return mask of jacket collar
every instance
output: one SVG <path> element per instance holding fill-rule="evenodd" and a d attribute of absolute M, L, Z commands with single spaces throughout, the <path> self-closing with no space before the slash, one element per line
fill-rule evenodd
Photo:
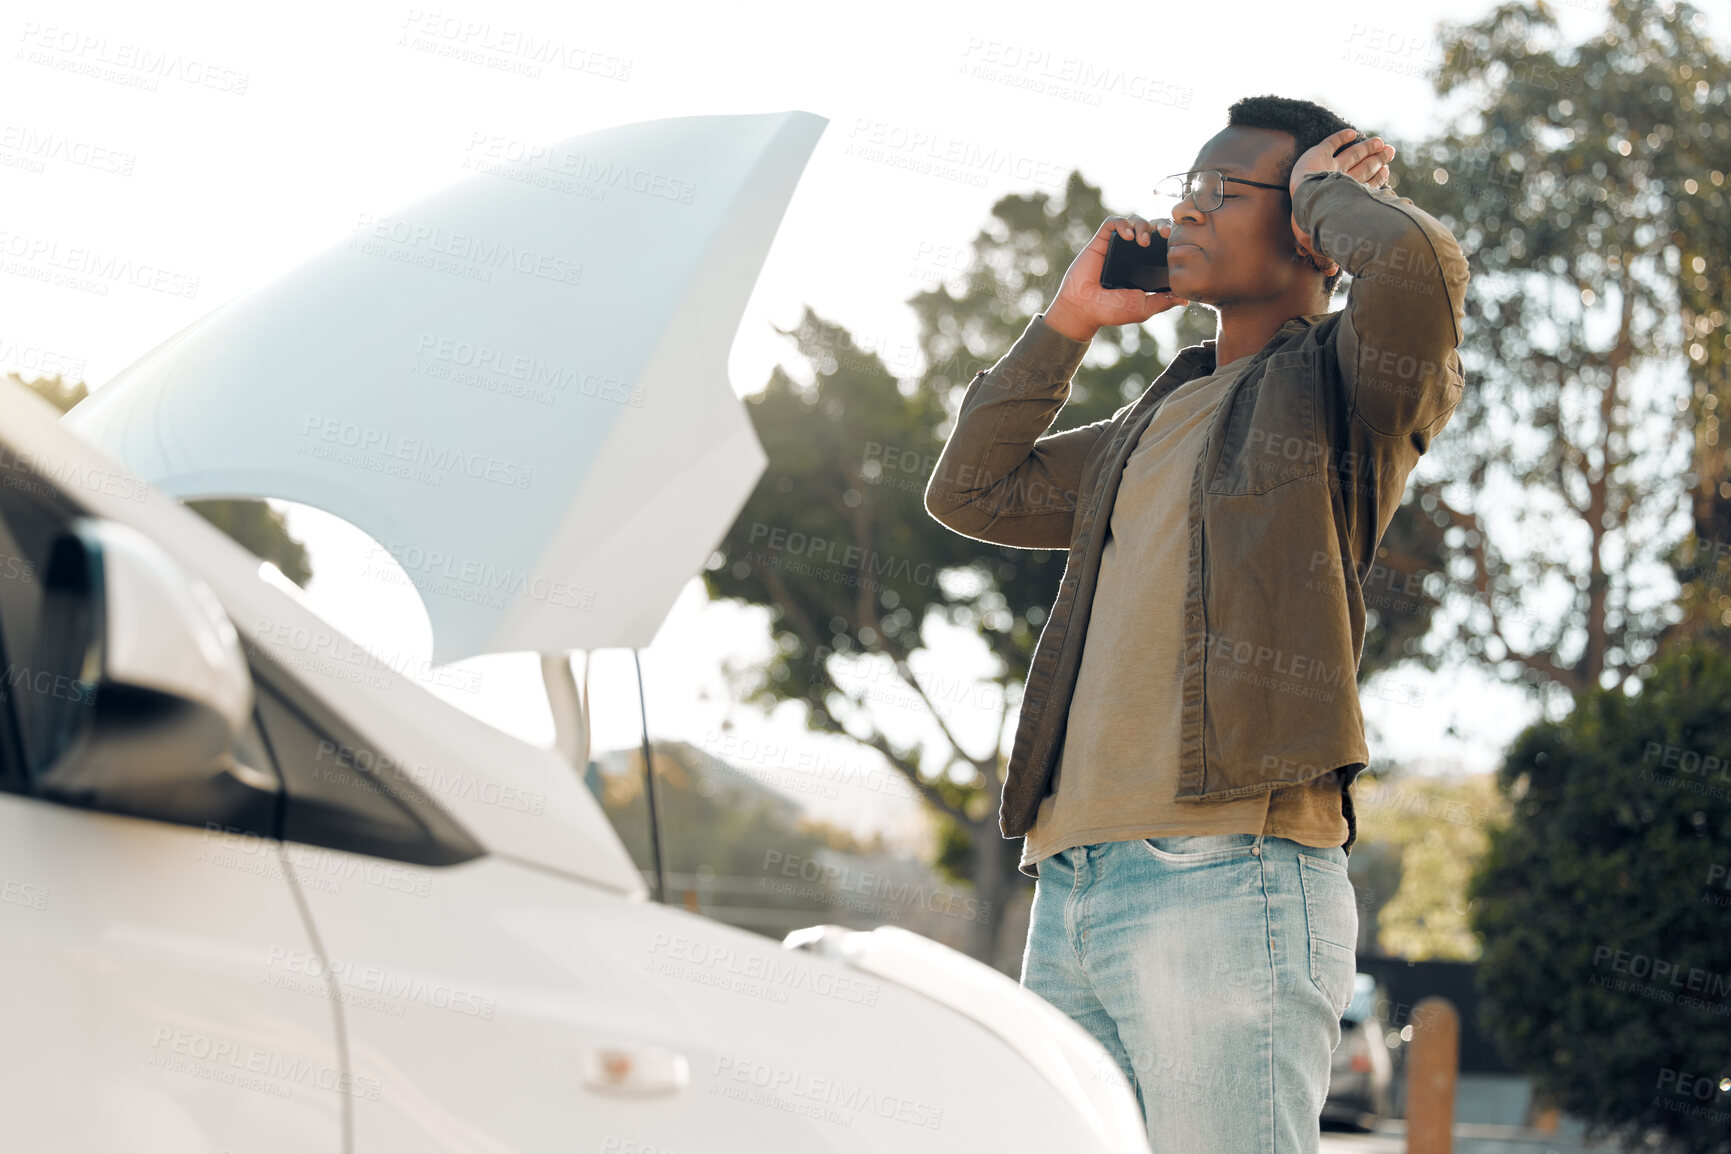
<path fill-rule="evenodd" d="M 1218 365 L 1216 359 L 1216 339 L 1205 339 L 1197 345 L 1186 347 L 1175 356 L 1173 364 L 1183 363 L 1186 377 L 1213 371 Z M 1288 337 L 1315 325 L 1333 314 L 1325 312 L 1317 314 L 1302 315 L 1288 319 L 1257 354 L 1258 360 Z"/>

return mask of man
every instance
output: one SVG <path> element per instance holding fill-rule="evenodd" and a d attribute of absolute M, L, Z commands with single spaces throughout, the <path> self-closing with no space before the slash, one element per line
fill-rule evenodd
<path fill-rule="evenodd" d="M 1457 349 L 1468 270 L 1457 241 L 1437 221 L 1386 187 L 1394 149 L 1311 102 L 1265 96 L 1240 100 L 1179 182 L 1170 221 L 1110 217 L 1071 265 L 1052 301 L 999 363 L 972 381 L 925 495 L 927 511 L 956 532 L 1004 545 L 1069 550 L 1068 564 L 1031 664 L 1002 798 L 1001 833 L 1024 837 L 1021 870 L 1038 878 L 1021 980 L 1095 1034 L 1137 1090 L 1156 1154 L 1314 1151 L 1342 1014 L 1353 992 L 1358 915 L 1345 863 L 1356 832 L 1349 785 L 1369 759 L 1355 685 L 1366 620 L 1361 585 L 1418 458 L 1450 418 L 1464 387 Z M 1108 420 L 1045 437 L 1094 334 L 1103 326 L 1137 323 L 1193 300 L 1217 310 L 1217 338 L 1183 350 L 1144 394 Z M 1101 288 L 1101 268 L 1112 232 L 1146 245 L 1154 228 L 1169 239 L 1170 295 Z M 1353 276 L 1344 311 L 1327 311 L 1342 269 Z"/>

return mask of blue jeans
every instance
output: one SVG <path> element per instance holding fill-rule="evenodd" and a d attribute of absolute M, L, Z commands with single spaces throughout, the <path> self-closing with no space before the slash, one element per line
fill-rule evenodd
<path fill-rule="evenodd" d="M 1021 981 L 1096 1036 L 1138 1093 L 1153 1154 L 1315 1154 L 1319 1145 L 1319 1116 L 1329 1084 L 1332 1052 L 1341 1039 L 1340 1018 L 1353 994 L 1358 913 L 1343 851 L 1257 834 L 1158 837 L 1083 845 L 1040 861 Z"/>

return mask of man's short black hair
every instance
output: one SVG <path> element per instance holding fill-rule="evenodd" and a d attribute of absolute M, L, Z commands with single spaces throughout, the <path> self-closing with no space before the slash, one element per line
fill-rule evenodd
<path fill-rule="evenodd" d="M 1332 111 L 1314 102 L 1271 95 L 1242 98 L 1228 108 L 1228 127 L 1260 128 L 1283 131 L 1293 136 L 1296 143 L 1295 151 L 1282 162 L 1279 180 L 1288 181 L 1298 157 L 1328 137 L 1353 126 Z M 1340 278 L 1340 273 L 1324 279 L 1325 292 L 1331 296 Z"/>

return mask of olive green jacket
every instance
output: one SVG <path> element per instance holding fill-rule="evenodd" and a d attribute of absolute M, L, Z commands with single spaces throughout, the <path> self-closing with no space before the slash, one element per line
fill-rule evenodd
<path fill-rule="evenodd" d="M 1438 221 L 1388 189 L 1373 190 L 1342 172 L 1306 176 L 1293 195 L 1293 216 L 1319 250 L 1353 276 L 1343 310 L 1293 318 L 1263 347 L 1216 412 L 1191 482 L 1179 788 L 1174 800 L 1224 800 L 1335 774 L 1340 780 L 1351 845 L 1357 833 L 1347 786 L 1369 760 L 1356 684 L 1366 622 L 1362 580 L 1405 490 L 1408 475 L 1462 398 L 1463 378 L 1458 352 L 1468 268 L 1458 242 Z M 1013 547 L 1069 550 L 1066 568 L 1030 665 L 1002 798 L 999 827 L 1006 838 L 1030 829 L 1059 757 L 1114 500 L 1126 461 L 1163 398 L 1177 386 L 1215 368 L 1214 340 L 1184 349 L 1141 396 L 1105 420 L 1047 437 L 1088 345 L 1060 335 L 1036 315 L 1010 352 L 971 382 L 924 496 L 928 513 L 962 535 Z"/>

